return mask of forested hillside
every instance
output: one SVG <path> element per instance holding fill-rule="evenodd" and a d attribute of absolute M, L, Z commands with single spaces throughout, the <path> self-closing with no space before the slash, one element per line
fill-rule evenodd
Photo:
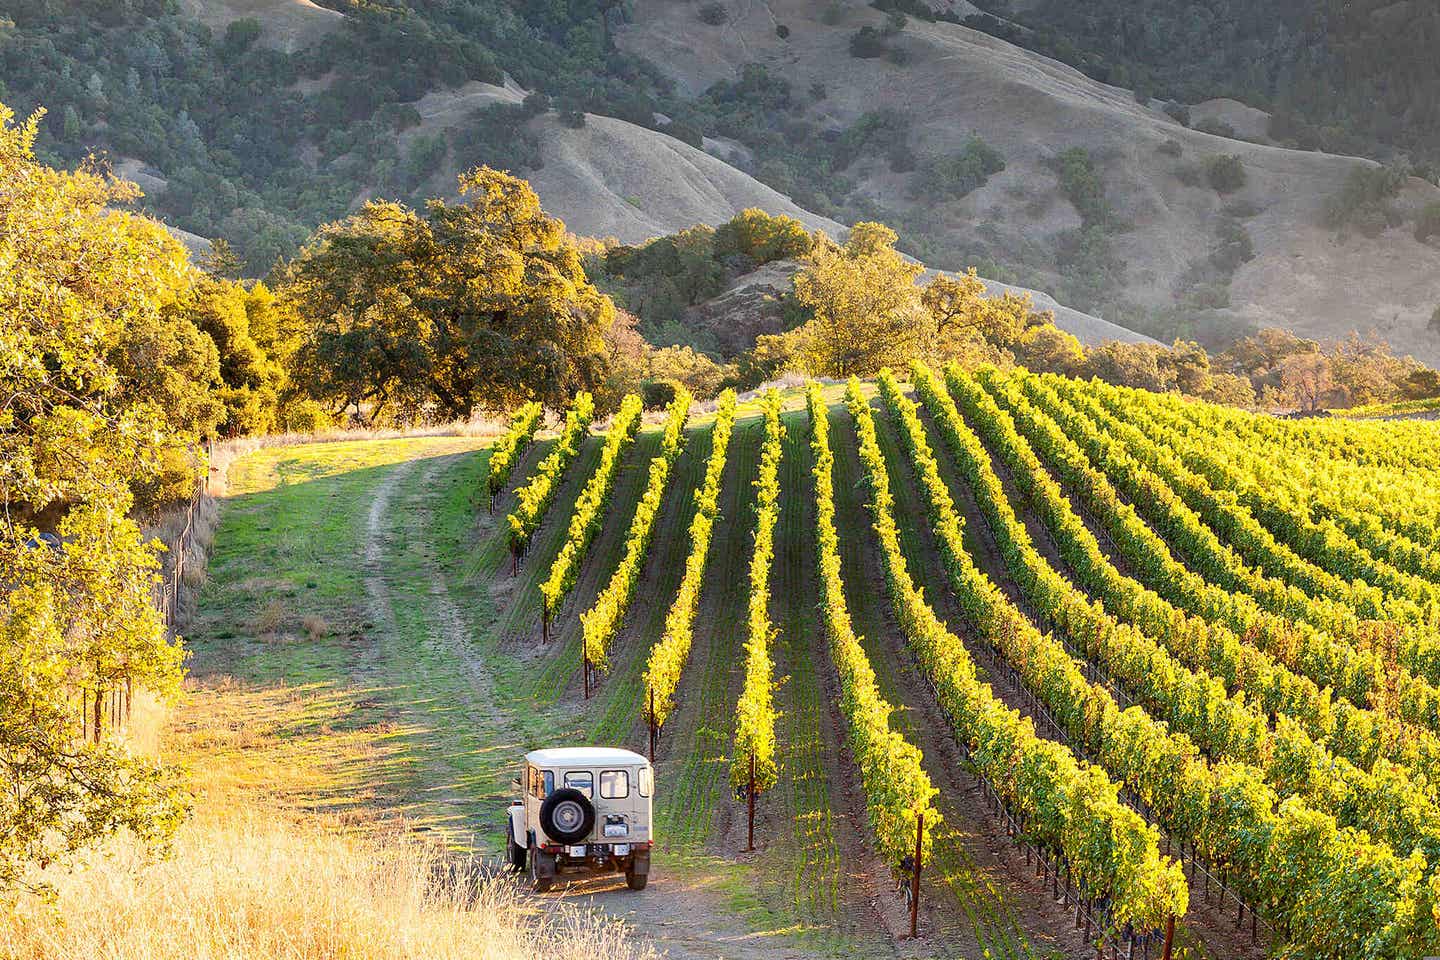
<path fill-rule="evenodd" d="M 1080 4 L 1061 0 L 982 0 L 976 5 L 1027 29 L 1017 29 L 993 18 L 971 17 L 966 22 L 1079 66 L 1094 78 L 1165 99 L 1189 103 L 1229 96 L 1273 112 L 1271 135 L 1306 149 L 1366 153 L 1398 148 L 1430 168 L 1440 154 L 1440 10 L 1434 4 L 1378 0 L 1288 0 L 1260 4 L 1246 0 L 1096 0 Z"/>
<path fill-rule="evenodd" d="M 655 0 L 364 2 L 357 0 L 131 0 L 122 4 L 13 0 L 0 23 L 1 96 L 22 115 L 46 107 L 37 147 L 42 157 L 67 167 L 93 150 L 144 189 L 144 206 L 178 229 L 232 242 L 247 276 L 264 275 L 317 227 L 375 196 L 410 203 L 454 191 L 454 175 L 482 163 L 530 178 L 546 203 L 578 232 L 632 242 L 700 222 L 714 225 L 753 205 L 818 227 L 876 219 L 897 229 L 901 249 L 935 266 L 1051 292 L 1064 305 L 1165 341 L 1193 337 L 1214 350 L 1262 327 L 1283 325 L 1317 340 L 1370 332 L 1429 363 L 1440 357 L 1440 189 L 1429 178 L 1433 58 L 1422 57 L 1435 13 L 1410 4 L 1383 8 L 1217 5 L 1016 3 L 976 19 L 972 4 L 926 6 L 919 2 L 662 3 Z M 1253 107 L 1198 102 L 1225 94 L 1248 99 Z M 1368 155 L 1388 165 L 1313 151 L 1317 148 Z"/>

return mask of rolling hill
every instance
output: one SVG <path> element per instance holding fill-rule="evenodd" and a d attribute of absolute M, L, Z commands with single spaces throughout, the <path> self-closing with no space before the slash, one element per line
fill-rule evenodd
<path fill-rule="evenodd" d="M 1127 264 L 1119 294 L 1153 311 L 1171 306 L 1182 277 L 1216 245 L 1216 231 L 1238 205 L 1256 255 L 1234 274 L 1229 309 L 1200 314 L 1199 323 L 1279 325 L 1313 337 L 1338 337 L 1354 330 L 1376 330 L 1398 349 L 1433 363 L 1440 359 L 1440 339 L 1426 326 L 1440 299 L 1440 247 L 1416 241 L 1409 223 L 1385 229 L 1378 237 L 1341 236 L 1321 223 L 1324 206 L 1356 167 L 1374 166 L 1370 161 L 1257 144 L 1187 129 L 1154 106 L 1140 106 L 1129 91 L 1096 82 L 1069 67 L 957 24 L 910 20 L 891 45 L 906 52 L 900 65 L 884 57 L 861 59 L 849 55 L 850 38 L 863 26 L 881 27 L 885 15 L 858 3 L 819 5 L 792 0 L 727 4 L 727 22 L 715 27 L 700 23 L 691 6 L 642 0 L 619 37 L 621 47 L 652 59 L 692 95 L 733 76 L 746 64 L 759 63 L 800 91 L 820 84 L 826 97 L 806 106 L 802 115 L 829 129 L 840 129 L 872 110 L 906 120 L 916 154 L 958 151 L 973 131 L 1002 152 L 1007 168 L 963 199 L 941 203 L 908 197 L 906 179 L 880 162 L 860 162 L 861 191 L 905 233 L 911 219 L 928 223 L 936 245 L 1025 266 L 1040 278 L 1029 285 L 1053 288 L 1065 284 L 1056 263 L 1060 234 L 1081 227 L 1081 218 L 1062 193 L 1052 162 L 1062 151 L 1079 146 L 1093 154 L 1111 205 L 1134 229 L 1115 233 L 1114 252 Z M 1248 176 L 1244 189 L 1221 196 L 1192 171 L 1219 154 L 1240 156 Z M 1409 221 L 1421 207 L 1440 200 L 1440 188 L 1412 177 L 1395 203 Z M 1180 146 L 1178 158 L 1160 151 L 1167 140 Z M 942 255 L 925 259 L 949 268 Z"/>

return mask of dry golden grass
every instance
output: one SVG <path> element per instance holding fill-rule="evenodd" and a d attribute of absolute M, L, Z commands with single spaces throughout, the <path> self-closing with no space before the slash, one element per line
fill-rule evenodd
<path fill-rule="evenodd" d="M 115 843 L 85 866 L 58 880 L 59 897 L 54 907 L 33 900 L 23 901 L 0 927 L 0 959 L 19 960 L 84 957 L 111 960 L 397 960 L 404 958 L 502 960 L 537 957 L 636 960 L 653 957 L 652 951 L 633 942 L 621 924 L 567 908 L 539 913 L 505 877 L 476 883 L 447 869 L 442 853 L 393 834 L 388 839 L 361 838 L 324 829 L 317 821 L 291 821 L 269 809 L 203 806 L 181 832 L 171 859 L 151 864 L 129 844 Z"/>
<path fill-rule="evenodd" d="M 324 617 L 316 615 L 306 615 L 302 620 L 302 626 L 311 642 L 316 642 L 328 636 L 331 631 L 330 625 Z"/>
<path fill-rule="evenodd" d="M 256 636 L 267 642 L 275 640 L 285 621 L 286 615 L 284 604 L 278 599 L 272 599 L 261 611 L 254 622 L 254 632 Z"/>
<path fill-rule="evenodd" d="M 162 755 L 190 769 L 195 813 L 177 835 L 171 857 L 155 862 L 124 837 L 89 855 L 73 872 L 44 876 L 57 890 L 53 905 L 30 897 L 0 908 L 0 960 L 420 960 L 515 960 L 544 956 L 560 959 L 655 960 L 653 951 L 632 941 L 623 925 L 593 914 L 525 897 L 507 877 L 478 882 L 455 855 L 417 840 L 364 801 L 364 784 L 386 768 L 390 731 L 377 725 L 339 734 L 328 729 L 355 708 L 349 692 L 247 685 L 221 681 L 191 686 L 184 703 L 171 713 L 140 691 L 128 735 L 137 749 Z M 356 808 L 327 803 L 336 813 L 316 814 L 314 804 L 328 797 L 360 800 Z"/>

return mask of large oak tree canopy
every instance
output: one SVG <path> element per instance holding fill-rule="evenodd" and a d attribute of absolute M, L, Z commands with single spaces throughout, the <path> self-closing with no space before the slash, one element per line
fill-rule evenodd
<path fill-rule="evenodd" d="M 586 279 L 580 253 L 561 221 L 544 213 L 533 190 L 523 180 L 483 167 L 460 176 L 461 202 L 430 200 L 421 212 L 393 202 L 369 202 L 357 215 L 324 227 L 289 267 L 281 296 L 305 319 L 308 332 L 298 357 L 298 376 L 315 396 L 365 414 L 407 420 L 424 410 L 442 418 L 467 418 L 478 409 L 504 409 L 532 399 L 560 408 L 574 392 L 600 387 L 609 368 L 604 336 L 616 317 L 613 303 Z"/>

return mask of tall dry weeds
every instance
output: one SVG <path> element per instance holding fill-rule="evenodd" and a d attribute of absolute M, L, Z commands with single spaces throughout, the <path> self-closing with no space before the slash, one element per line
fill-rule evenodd
<path fill-rule="evenodd" d="M 0 924 L 0 960 L 57 960 L 82 957 L 112 960 L 513 960 L 542 957 L 558 960 L 653 960 L 654 952 L 632 940 L 623 925 L 592 913 L 566 908 L 541 910 L 504 877 L 476 883 L 445 868 L 443 852 L 397 835 L 381 840 L 348 836 L 324 829 L 312 820 L 295 822 L 268 810 L 238 805 L 228 809 L 201 808 L 179 836 L 171 859 L 150 864 L 130 845 L 119 841 L 73 873 L 53 879 L 60 892 L 54 905 L 23 899 Z"/>

